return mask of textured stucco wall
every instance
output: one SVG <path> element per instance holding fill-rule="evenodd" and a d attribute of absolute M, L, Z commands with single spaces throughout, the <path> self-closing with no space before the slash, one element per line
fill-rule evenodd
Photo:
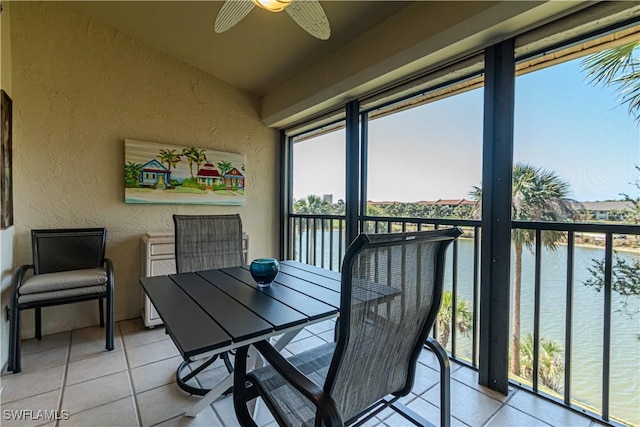
<path fill-rule="evenodd" d="M 120 32 L 84 17 L 63 4 L 52 2 L 17 2 L 12 5 L 12 22 L 14 111 L 16 254 L 15 265 L 30 261 L 29 229 L 106 226 L 109 232 L 107 255 L 114 261 L 116 274 L 116 320 L 139 316 L 140 298 L 140 238 L 145 231 L 171 229 L 173 213 L 191 214 L 240 213 L 250 240 L 249 258 L 277 255 L 278 175 L 277 132 L 260 124 L 257 100 L 217 79 L 156 51 Z M 247 171 L 246 206 L 224 207 L 177 205 L 126 205 L 123 201 L 124 138 L 198 147 L 245 154 Z M 97 324 L 96 302 L 92 301 L 43 310 L 43 334 Z M 24 316 L 23 336 L 33 333 L 32 314 Z"/>

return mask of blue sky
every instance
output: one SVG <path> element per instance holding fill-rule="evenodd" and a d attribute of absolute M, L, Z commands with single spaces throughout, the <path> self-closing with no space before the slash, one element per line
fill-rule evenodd
<path fill-rule="evenodd" d="M 571 185 L 573 198 L 580 201 L 620 199 L 620 192 L 638 197 L 638 189 L 629 183 L 639 178 L 634 165 L 640 165 L 640 127 L 628 114 L 626 106 L 621 106 L 614 88 L 596 87 L 587 81 L 579 59 L 518 77 L 516 83 L 514 159 L 554 171 Z M 476 90 L 371 121 L 369 127 L 369 164 L 368 199 L 378 201 L 386 200 L 409 201 L 466 198 L 473 185 L 481 184 L 483 89 Z M 294 198 L 298 199 L 310 194 L 333 194 L 335 200 L 344 197 L 344 130 L 296 144 L 294 154 Z"/>

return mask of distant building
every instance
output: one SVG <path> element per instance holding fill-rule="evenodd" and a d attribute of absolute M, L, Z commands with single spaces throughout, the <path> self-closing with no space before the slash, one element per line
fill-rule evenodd
<path fill-rule="evenodd" d="M 462 199 L 439 199 L 434 201 L 422 201 L 414 202 L 420 205 L 427 206 L 443 206 L 453 208 L 460 206 L 470 205 L 474 205 L 476 202 L 470 200 Z M 386 204 L 392 204 L 398 202 L 370 202 L 373 204 L 379 205 Z"/>
<path fill-rule="evenodd" d="M 475 203 L 476 202 L 464 199 L 440 199 L 434 202 L 425 202 L 425 204 L 430 204 L 449 207 L 454 208 L 458 206 L 469 205 L 474 205 Z"/>
<path fill-rule="evenodd" d="M 382 201 L 378 202 L 372 201 L 368 201 L 368 204 L 373 205 L 379 206 L 384 205 L 391 205 L 395 203 L 416 203 L 420 205 L 431 206 L 436 205 L 440 206 L 444 206 L 454 208 L 459 206 L 470 205 L 475 205 L 476 202 L 474 201 L 463 199 L 437 199 L 439 200 L 431 201 L 405 202 L 387 201 Z"/>
<path fill-rule="evenodd" d="M 333 204 L 333 194 L 324 194 L 322 197 L 324 202 L 326 202 L 330 204 Z"/>
<path fill-rule="evenodd" d="M 582 208 L 590 214 L 592 219 L 609 221 L 620 220 L 624 220 L 626 217 L 624 210 L 632 208 L 633 204 L 628 201 L 597 201 L 595 202 L 581 202 Z"/>

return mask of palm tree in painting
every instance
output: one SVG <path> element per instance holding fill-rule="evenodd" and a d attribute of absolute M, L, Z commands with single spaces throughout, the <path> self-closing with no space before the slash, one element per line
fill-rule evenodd
<path fill-rule="evenodd" d="M 438 341 L 445 349 L 449 341 L 451 326 L 451 321 L 453 314 L 453 299 L 451 291 L 444 291 L 442 299 L 442 304 L 437 316 Z M 458 299 L 456 302 L 456 316 L 455 327 L 463 335 L 468 336 L 473 327 L 473 314 L 468 301 L 464 299 Z"/>
<path fill-rule="evenodd" d="M 197 148 L 191 147 L 185 147 L 182 151 L 182 156 L 184 156 L 188 163 L 190 172 L 191 179 L 195 178 L 194 177 L 193 172 L 193 167 L 192 169 L 193 164 L 199 157 L 199 151 Z"/>
<path fill-rule="evenodd" d="M 573 201 L 568 197 L 570 193 L 570 185 L 553 172 L 526 164 L 519 163 L 514 166 L 512 188 L 512 219 L 523 221 L 562 221 L 573 216 L 575 207 Z M 513 229 L 511 235 L 514 246 L 515 261 L 513 291 L 513 307 L 511 323 L 512 327 L 512 343 L 510 357 L 510 369 L 513 374 L 520 375 L 520 370 L 521 302 L 522 264 L 522 255 L 524 247 L 532 250 L 535 244 L 536 230 Z M 542 244 L 549 249 L 555 250 L 565 233 L 554 231 L 545 231 L 542 235 Z M 469 194 L 476 201 L 477 211 L 482 197 L 482 189 L 477 187 Z"/>
<path fill-rule="evenodd" d="M 195 149 L 194 156 L 194 162 L 196 163 L 197 167 L 197 171 L 199 171 L 202 164 L 208 161 L 207 157 L 205 153 L 205 150 Z"/>
<path fill-rule="evenodd" d="M 125 177 L 125 187 L 130 188 L 139 187 L 139 179 L 143 171 L 142 164 L 129 161 L 125 165 L 125 171 L 124 169 Z"/>
<path fill-rule="evenodd" d="M 538 355 L 538 379 L 541 384 L 556 392 L 561 392 L 561 384 L 562 374 L 564 371 L 564 364 L 562 359 L 563 351 L 555 341 L 541 337 Z M 522 376 L 527 379 L 532 380 L 533 376 L 534 344 L 533 336 L 530 332 L 522 340 L 520 356 L 520 364 L 522 371 Z"/>
<path fill-rule="evenodd" d="M 220 170 L 220 174 L 223 179 L 224 177 L 224 175 L 233 168 L 230 162 L 224 161 L 222 161 L 217 163 L 218 169 Z"/>
<path fill-rule="evenodd" d="M 161 163 L 167 163 L 168 173 L 169 181 L 170 179 L 172 166 L 174 169 L 179 161 L 180 162 L 182 155 L 176 153 L 176 149 L 167 150 L 169 149 L 160 149 L 158 157 Z"/>

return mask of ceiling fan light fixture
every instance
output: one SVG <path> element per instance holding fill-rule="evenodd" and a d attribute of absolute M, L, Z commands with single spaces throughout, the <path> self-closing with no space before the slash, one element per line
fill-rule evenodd
<path fill-rule="evenodd" d="M 286 9 L 290 4 L 292 0 L 252 0 L 253 3 L 263 9 L 267 10 L 271 12 L 280 12 Z"/>
<path fill-rule="evenodd" d="M 286 9 L 287 14 L 291 17 L 294 22 L 311 35 L 320 40 L 328 40 L 331 33 L 331 28 L 325 12 L 318 0 L 227 0 L 223 4 L 219 11 L 214 24 L 214 29 L 216 33 L 222 33 L 233 27 L 245 17 L 256 6 L 271 12 L 280 12 Z"/>

